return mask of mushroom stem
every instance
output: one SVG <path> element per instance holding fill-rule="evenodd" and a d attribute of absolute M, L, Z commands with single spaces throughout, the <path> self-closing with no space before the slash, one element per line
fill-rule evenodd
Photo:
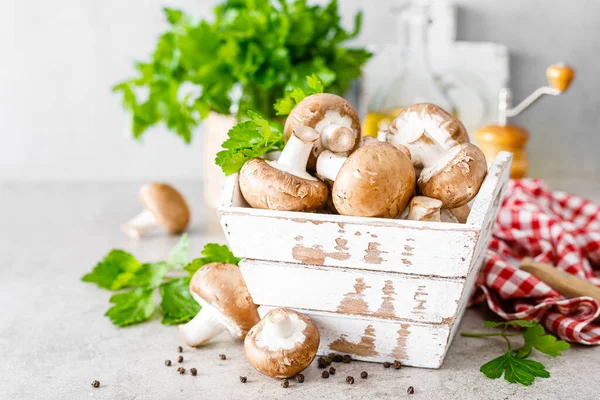
<path fill-rule="evenodd" d="M 326 179 L 331 181 L 335 181 L 336 177 L 342 166 L 347 159 L 346 156 L 339 155 L 332 152 L 328 150 L 324 150 L 319 156 L 317 160 L 317 168 L 316 166 L 317 175 L 323 179 Z"/>
<path fill-rule="evenodd" d="M 217 311 L 211 305 L 205 305 L 192 320 L 185 324 L 179 326 L 180 335 L 184 341 L 188 346 L 195 347 L 199 346 L 207 342 L 222 332 L 226 330 L 226 326 L 219 320 Z"/>
<path fill-rule="evenodd" d="M 318 132 L 312 128 L 304 126 L 294 132 L 286 144 L 277 161 L 266 161 L 273 167 L 304 179 L 317 180 L 306 172 L 306 166 L 314 143 L 318 140 L 320 136 Z"/>
<path fill-rule="evenodd" d="M 440 222 L 441 220 L 441 216 L 440 211 L 443 203 L 440 200 L 424 196 L 415 196 L 411 201 L 408 216 L 408 220 Z"/>
<path fill-rule="evenodd" d="M 139 214 L 135 217 L 131 219 L 121 226 L 121 230 L 130 237 L 136 239 L 141 237 L 143 233 L 147 231 L 158 227 L 159 225 L 158 221 L 153 213 L 148 210 L 144 210 Z"/>
<path fill-rule="evenodd" d="M 277 310 L 277 312 L 272 313 L 269 317 L 269 319 L 272 324 L 270 325 L 274 336 L 282 338 L 287 338 L 293 334 L 294 327 L 290 317 L 289 319 L 288 313 L 284 310 Z"/>
<path fill-rule="evenodd" d="M 424 130 L 416 139 L 408 143 L 408 145 L 412 159 L 416 162 L 422 164 L 425 168 L 443 158 L 447 150 L 429 134 Z"/>

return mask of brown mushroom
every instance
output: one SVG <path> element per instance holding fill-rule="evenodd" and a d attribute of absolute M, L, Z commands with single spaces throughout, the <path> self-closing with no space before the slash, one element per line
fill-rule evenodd
<path fill-rule="evenodd" d="M 194 273 L 190 282 L 190 292 L 192 296 L 202 307 L 198 314 L 190 322 L 179 326 L 180 335 L 186 344 L 193 347 L 199 346 L 207 342 L 222 332 L 226 330 L 235 338 L 243 339 L 247 333 L 260 319 L 255 305 L 245 283 L 238 267 L 231 264 L 214 262 L 204 266 Z"/>
<path fill-rule="evenodd" d="M 414 168 L 409 158 L 394 146 L 386 143 L 379 142 L 366 145 L 358 149 L 348 157 L 337 155 L 329 151 L 324 151 L 319 157 L 317 164 L 317 172 L 320 177 L 334 181 L 332 192 L 332 197 L 336 210 L 343 215 L 373 217 L 396 218 L 406 207 L 414 190 L 416 178 Z"/>
<path fill-rule="evenodd" d="M 315 143 L 313 151 L 308 161 L 308 170 L 314 171 L 316 159 L 323 150 L 328 150 L 338 153 L 350 153 L 358 147 L 361 134 L 360 120 L 355 110 L 348 101 L 337 95 L 326 93 L 321 93 L 308 96 L 298 103 L 291 112 L 286 120 L 284 133 L 286 140 L 290 138 L 293 132 L 301 126 L 308 126 L 316 129 L 321 136 L 320 140 Z"/>
<path fill-rule="evenodd" d="M 246 337 L 244 345 L 244 349 L 248 362 L 261 373 L 274 378 L 286 378 L 291 377 L 299 373 L 309 366 L 315 357 L 320 343 L 319 331 L 313 322 L 306 316 L 293 310 L 284 308 L 278 308 L 271 311 L 257 324 L 252 328 Z"/>
<path fill-rule="evenodd" d="M 411 199 L 409 208 L 408 217 L 409 220 L 423 221 L 440 222 L 441 220 L 440 211 L 443 203 L 440 200 L 424 196 L 416 196 Z"/>
<path fill-rule="evenodd" d="M 163 183 L 150 183 L 141 187 L 139 194 L 139 200 L 144 210 L 137 216 L 128 221 L 120 227 L 124 233 L 133 238 L 139 238 L 147 232 L 161 227 L 171 234 L 175 234 L 183 232 L 188 225 L 190 218 L 190 211 L 187 202 L 183 197 L 173 186 Z"/>
<path fill-rule="evenodd" d="M 239 184 L 242 195 L 251 207 L 255 208 L 288 211 L 315 211 L 323 208 L 327 200 L 328 188 L 326 184 L 309 174 L 306 170 L 306 164 L 313 145 L 319 138 L 317 131 L 310 127 L 300 126 L 293 133 L 277 161 L 269 161 L 257 158 L 248 160 L 241 169 L 239 175 Z"/>

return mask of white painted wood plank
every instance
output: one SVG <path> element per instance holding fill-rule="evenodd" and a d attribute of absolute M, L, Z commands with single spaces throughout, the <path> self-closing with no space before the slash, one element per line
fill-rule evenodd
<path fill-rule="evenodd" d="M 465 282 L 464 279 L 425 278 L 417 275 L 390 274 L 341 268 L 323 267 L 251 260 L 244 260 L 239 264 L 242 274 L 255 303 L 260 304 L 340 313 L 416 322 L 450 323 L 454 321 Z"/>
<path fill-rule="evenodd" d="M 321 336 L 321 340 L 318 353 L 324 355 L 332 352 L 351 355 L 353 359 L 374 362 L 381 362 L 399 360 L 403 365 L 428 368 L 437 368 L 441 367 L 445 353 L 445 348 L 450 332 L 450 325 L 412 323 L 366 318 L 347 317 L 343 315 L 297 309 L 314 321 L 318 328 Z M 260 306 L 259 313 L 262 317 L 274 307 Z"/>

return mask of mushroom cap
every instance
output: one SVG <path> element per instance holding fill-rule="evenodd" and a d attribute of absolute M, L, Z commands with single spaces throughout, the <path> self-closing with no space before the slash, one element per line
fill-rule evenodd
<path fill-rule="evenodd" d="M 463 206 L 476 196 L 487 173 L 487 165 L 484 154 L 476 145 L 465 143 L 450 149 L 447 154 L 430 167 L 423 169 L 419 177 L 418 184 L 420 191 L 423 195 L 441 200 L 444 208 L 455 208 Z"/>
<path fill-rule="evenodd" d="M 244 338 L 246 334 L 260 319 L 255 305 L 246 285 L 239 268 L 231 264 L 215 262 L 205 265 L 193 274 L 190 283 L 190 292 L 195 299 L 199 298 L 205 303 L 213 307 L 221 313 L 223 318 L 220 320 L 234 337 Z"/>
<path fill-rule="evenodd" d="M 425 131 L 447 150 L 459 144 L 470 142 L 468 134 L 462 122 L 438 106 L 430 103 L 418 103 L 404 109 L 394 118 L 389 127 L 386 136 L 387 142 L 396 145 L 403 145 L 409 148 L 415 167 L 422 167 L 423 165 L 420 158 L 419 151 L 410 145 L 411 142 Z"/>
<path fill-rule="evenodd" d="M 292 132 L 302 126 L 308 126 L 314 128 L 322 121 L 329 110 L 337 110 L 342 118 L 346 116 L 350 118 L 350 127 L 356 135 L 356 139 L 353 151 L 359 146 L 361 131 L 361 124 L 357 113 L 353 106 L 346 100 L 338 95 L 327 93 L 318 93 L 306 97 L 297 104 L 292 110 L 286 120 L 284 128 L 284 135 L 286 142 L 292 134 Z M 324 149 L 319 140 L 315 144 L 307 165 L 307 170 L 314 171 L 316 164 L 316 157 Z"/>
<path fill-rule="evenodd" d="M 261 373 L 274 378 L 284 378 L 291 377 L 299 373 L 309 366 L 315 358 L 320 342 L 320 335 L 316 326 L 310 318 L 293 310 L 284 308 L 279 308 L 271 311 L 257 324 L 248 332 L 244 344 L 244 349 L 248 362 Z M 289 338 L 277 340 L 264 329 L 267 325 L 284 317 L 290 317 L 294 331 Z"/>
<path fill-rule="evenodd" d="M 334 204 L 338 212 L 343 215 L 373 217 L 396 218 L 406 207 L 414 191 L 416 178 L 415 171 L 410 159 L 393 145 L 380 142 L 365 145 L 356 150 L 344 163 L 338 173 L 333 188 L 332 195 Z"/>
<path fill-rule="evenodd" d="M 318 179 L 312 180 L 302 178 L 273 167 L 262 159 L 254 158 L 247 161 L 241 169 L 238 177 L 240 189 L 244 198 L 252 208 L 286 211 L 299 211 L 310 212 L 323 208 L 326 203 L 328 194 L 328 188 L 326 184 Z"/>
<path fill-rule="evenodd" d="M 186 201 L 183 197 L 173 186 L 163 183 L 149 183 L 141 187 L 139 194 L 139 199 L 142 206 L 153 214 L 161 225 L 170 233 L 179 233 L 184 231 L 188 225 L 190 218 L 190 210 Z"/>

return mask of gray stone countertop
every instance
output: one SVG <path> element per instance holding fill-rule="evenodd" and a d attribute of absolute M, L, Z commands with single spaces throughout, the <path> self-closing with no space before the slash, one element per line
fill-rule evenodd
<path fill-rule="evenodd" d="M 220 399 L 318 399 L 411 398 L 420 399 L 600 399 L 600 348 L 575 345 L 561 357 L 555 359 L 538 353 L 533 358 L 545 364 L 551 375 L 550 379 L 539 379 L 529 387 L 488 379 L 479 372 L 480 365 L 504 353 L 507 345 L 500 339 L 476 339 L 457 336 L 441 369 L 433 370 L 413 368 L 385 369 L 379 364 L 357 362 L 336 365 L 338 373 L 326 380 L 321 378 L 315 362 L 305 371 L 306 383 L 292 383 L 287 390 L 280 387 L 279 382 L 260 375 L 245 360 L 241 344 L 224 335 L 201 349 L 184 349 L 183 368 L 198 368 L 198 377 L 176 373 L 177 363 L 169 368 L 164 365 L 164 359 L 176 360 L 179 341 L 176 328 L 161 325 L 158 314 L 149 322 L 126 328 L 116 328 L 103 315 L 107 308 L 110 293 L 78 279 L 112 248 L 121 248 L 131 252 L 142 261 L 162 260 L 179 238 L 159 235 L 138 241 L 127 239 L 119 231 L 120 224 L 137 213 L 139 209 L 136 197 L 139 183 L 0 183 L 0 270 L 0 399 L 165 399 L 169 398 Z M 214 214 L 203 206 L 201 183 L 179 182 L 178 186 L 192 205 L 194 216 L 190 231 L 192 254 L 197 255 L 206 242 L 225 242 Z M 481 331 L 483 320 L 495 317 L 483 307 L 468 309 L 459 331 Z M 600 187 L 593 188 L 583 185 L 578 193 L 600 201 Z M 345 384 L 347 374 L 356 377 L 355 385 Z M 416 393 L 410 397 L 405 391 L 412 384 Z M 101 382 L 100 389 L 90 387 L 93 379 Z M 368 371 L 369 379 L 359 379 L 360 371 Z M 239 382 L 240 375 L 249 377 L 246 385 Z M 219 353 L 227 354 L 227 360 L 219 360 Z"/>

